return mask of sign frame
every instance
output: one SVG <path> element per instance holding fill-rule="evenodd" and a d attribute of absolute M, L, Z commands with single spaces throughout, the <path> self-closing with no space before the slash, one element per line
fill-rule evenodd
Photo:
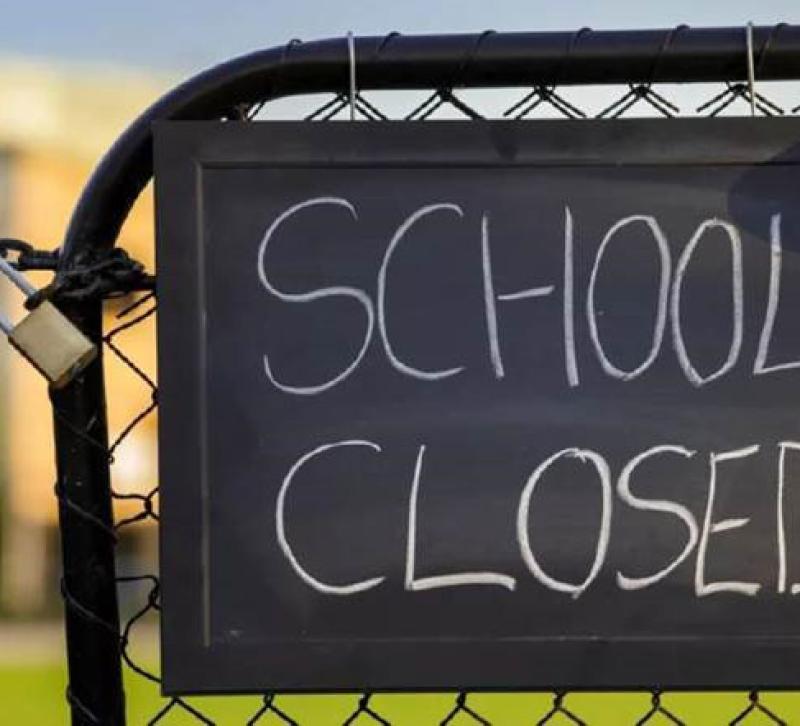
<path fill-rule="evenodd" d="M 800 636 L 748 638 L 746 649 L 729 637 L 652 639 L 597 636 L 500 639 L 399 639 L 288 641 L 266 647 L 234 648 L 211 643 L 208 611 L 211 595 L 206 574 L 209 555 L 207 451 L 205 287 L 202 180 L 204 169 L 263 166 L 294 168 L 330 167 L 415 168 L 438 167 L 777 164 L 800 165 L 800 122 L 796 119 L 738 119 L 605 120 L 601 121 L 411 122 L 313 124 L 292 122 L 238 123 L 171 121 L 154 124 L 159 286 L 158 338 L 160 427 L 162 618 L 163 689 L 166 694 L 291 692 L 459 690 L 650 690 L 654 685 L 671 690 L 751 688 L 790 689 L 800 685 Z"/>

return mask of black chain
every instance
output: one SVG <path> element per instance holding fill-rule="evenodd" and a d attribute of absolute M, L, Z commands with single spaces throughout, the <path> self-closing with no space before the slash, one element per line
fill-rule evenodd
<path fill-rule="evenodd" d="M 10 238 L 2 238 L 0 242 L 0 256 L 10 261 L 19 271 L 38 270 L 56 271 L 58 263 L 59 250 L 49 251 L 36 250 L 31 244 L 21 240 Z"/>
<path fill-rule="evenodd" d="M 21 271 L 56 271 L 54 281 L 40 290 L 26 301 L 26 307 L 33 309 L 44 299 L 56 302 L 81 302 L 93 299 L 104 299 L 123 296 L 139 291 L 153 291 L 155 287 L 155 277 L 146 273 L 144 265 L 130 257 L 124 249 L 118 247 L 100 250 L 89 250 L 78 255 L 69 269 L 59 270 L 60 249 L 49 251 L 37 250 L 29 243 L 16 239 L 2 238 L 0 242 L 0 256 L 9 260 L 14 267 Z"/>

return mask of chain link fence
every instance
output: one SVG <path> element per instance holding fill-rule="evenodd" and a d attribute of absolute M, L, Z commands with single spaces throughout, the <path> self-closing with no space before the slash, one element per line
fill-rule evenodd
<path fill-rule="evenodd" d="M 546 694 L 490 694 L 478 693 L 385 695 L 299 696 L 270 693 L 248 699 L 240 708 L 246 715 L 238 722 L 215 716 L 208 699 L 166 698 L 154 713 L 128 713 L 130 723 L 167 724 L 379 724 L 591 724 L 800 724 L 800 693 L 736 693 L 692 694 L 666 693 L 655 688 L 648 693 L 600 694 L 557 692 Z M 474 90 L 451 85 L 424 93 L 403 91 L 353 92 L 353 89 L 272 103 L 270 98 L 237 106 L 225 120 L 251 121 L 274 118 L 300 118 L 313 122 L 350 119 L 378 123 L 388 119 L 418 121 L 445 118 L 484 119 L 563 118 L 568 119 L 615 118 L 634 115 L 671 117 L 761 114 L 773 117 L 800 113 L 800 82 L 758 83 L 759 72 L 781 25 L 752 54 L 755 84 L 747 81 L 656 88 L 653 82 L 639 82 L 620 87 L 559 87 L 558 82 L 535 86 L 522 92 L 518 89 Z M 157 313 L 157 294 L 151 291 L 112 301 L 118 320 L 101 338 L 106 353 L 131 373 L 142 387 L 144 406 L 106 444 L 91 429 L 81 428 L 75 432 L 107 457 L 114 481 L 115 454 L 138 428 L 157 415 L 158 386 L 155 374 L 126 352 L 126 338 L 134 328 L 153 326 Z M 135 648 L 140 631 L 151 629 L 159 614 L 159 581 L 157 572 L 128 572 L 118 560 L 117 586 L 124 611 L 118 649 L 130 678 L 144 679 L 156 694 L 160 682 L 157 668 Z M 124 533 L 146 523 L 158 527 L 158 482 L 146 493 L 113 492 L 115 507 L 121 513 L 110 531 L 102 521 L 92 522 L 116 540 Z M 67 609 L 104 628 L 110 627 L 63 589 Z M 653 61 L 652 77 L 657 79 L 659 62 L 683 27 L 668 31 Z M 68 691 L 71 704 L 91 723 L 104 723 Z M 491 32 L 477 35 L 462 64 L 462 72 Z M 584 28 L 573 35 L 562 62 L 567 63 L 574 48 L 589 31 Z M 59 490 L 61 508 L 77 506 Z M 107 393 L 112 409 L 119 392 L 110 388 Z M 287 53 L 300 43 L 294 40 L 285 48 Z"/>

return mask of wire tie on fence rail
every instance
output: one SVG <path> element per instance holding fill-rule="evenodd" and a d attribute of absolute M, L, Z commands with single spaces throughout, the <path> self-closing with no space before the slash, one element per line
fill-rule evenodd
<path fill-rule="evenodd" d="M 452 82 L 447 86 L 451 89 L 464 85 L 466 73 L 469 68 L 477 56 L 480 49 L 486 40 L 492 35 L 496 35 L 496 31 L 492 29 L 486 29 L 476 36 L 474 40 L 470 44 L 470 46 L 463 57 L 459 67 L 453 77 Z"/>
<path fill-rule="evenodd" d="M 782 30 L 787 26 L 787 22 L 778 22 L 772 28 L 767 38 L 759 51 L 758 59 L 755 64 L 754 75 L 754 79 L 757 77 L 763 77 L 763 67 L 768 53 L 774 41 Z M 762 103 L 772 107 L 772 110 L 781 115 L 784 115 L 784 110 L 766 98 L 756 95 L 756 101 L 761 101 Z M 796 108 L 791 109 L 792 113 L 800 110 L 800 105 Z"/>
<path fill-rule="evenodd" d="M 564 72 L 573 58 L 573 53 L 577 47 L 579 42 L 583 37 L 588 35 L 594 31 L 590 26 L 583 26 L 571 34 L 564 53 L 559 60 L 556 72 L 554 74 L 551 85 L 554 88 L 558 87 L 562 81 Z"/>
<path fill-rule="evenodd" d="M 386 34 L 379 42 L 371 58 L 371 62 L 377 61 L 388 45 L 395 39 L 403 35 L 398 31 L 394 30 Z"/>
<path fill-rule="evenodd" d="M 756 114 L 755 75 L 755 67 L 753 49 L 753 22 L 749 21 L 746 28 L 747 71 L 748 77 L 749 97 L 751 114 L 754 118 Z"/>
<path fill-rule="evenodd" d="M 355 42 L 352 30 L 347 32 L 347 41 L 349 68 L 349 96 L 350 120 L 353 121 L 356 119 L 356 104 L 357 88 L 356 65 Z"/>
<path fill-rule="evenodd" d="M 255 102 L 250 105 L 242 120 L 249 121 L 253 121 L 258 114 L 262 111 L 267 102 L 273 98 L 280 97 L 285 74 L 285 68 L 290 52 L 295 46 L 302 45 L 302 40 L 299 38 L 292 38 L 282 48 L 279 68 L 271 85 L 267 96 Z"/>

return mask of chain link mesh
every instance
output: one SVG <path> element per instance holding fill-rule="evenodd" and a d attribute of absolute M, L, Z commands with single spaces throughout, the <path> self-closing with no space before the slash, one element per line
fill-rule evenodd
<path fill-rule="evenodd" d="M 612 724 L 800 724 L 800 694 L 727 693 L 723 694 L 666 694 L 655 688 L 650 693 L 592 695 L 559 691 L 548 694 L 488 694 L 468 693 L 410 696 L 373 695 L 369 693 L 353 696 L 281 696 L 272 692 L 250 700 L 253 709 L 240 721 L 216 720 L 206 699 L 164 698 L 160 708 L 151 714 L 128 713 L 130 723 L 167 724 L 190 724 L 241 723 L 261 725 L 316 723 L 364 726 L 371 724 L 436 724 L 455 726 L 532 723 L 557 725 Z M 303 114 L 293 107 L 291 113 L 313 122 L 349 117 L 351 102 L 356 118 L 376 122 L 392 118 L 420 121 L 445 116 L 473 119 L 494 118 L 564 117 L 568 119 L 617 118 L 635 110 L 665 117 L 702 114 L 711 116 L 738 111 L 749 112 L 751 103 L 759 114 L 773 116 L 799 112 L 800 106 L 782 105 L 744 83 L 729 83 L 686 113 L 664 92 L 655 90 L 652 83 L 631 84 L 591 113 L 566 95 L 578 95 L 583 91 L 558 89 L 558 85 L 536 86 L 509 103 L 520 91 L 502 91 L 504 103 L 482 111 L 466 99 L 467 89 L 456 89 L 452 87 L 435 89 L 405 111 L 393 100 L 391 114 L 361 93 L 336 92 Z M 106 450 L 114 474 L 115 453 L 138 427 L 155 414 L 158 404 L 158 383 L 125 350 L 125 333 L 154 319 L 157 308 L 155 293 L 148 293 L 117 314 L 119 322 L 103 336 L 104 348 L 138 379 L 146 392 L 146 403 L 115 436 Z M 120 565 L 119 588 L 121 601 L 133 604 L 120 634 L 120 653 L 131 677 L 145 679 L 157 690 L 160 682 L 156 667 L 145 666 L 132 650 L 136 632 L 147 621 L 157 621 L 159 613 L 159 582 L 157 574 L 126 573 Z M 114 503 L 126 513 L 115 522 L 114 535 L 145 523 L 158 524 L 158 487 L 155 483 L 147 494 L 113 491 Z M 231 118 L 251 120 L 265 116 L 266 102 L 237 107 Z M 308 702 L 326 701 L 313 718 L 304 720 Z M 667 36 L 652 69 L 655 76 L 659 57 L 682 28 L 678 27 Z M 462 65 L 462 71 L 489 32 L 479 35 Z M 583 33 L 585 29 L 576 33 L 564 59 Z M 66 607 L 80 608 L 65 592 Z M 768 46 L 769 40 L 759 54 L 759 67 Z M 794 84 L 795 98 L 800 96 L 800 84 Z M 409 96 L 403 92 L 392 92 L 396 98 Z M 110 390 L 108 398 L 113 403 L 116 391 Z"/>

